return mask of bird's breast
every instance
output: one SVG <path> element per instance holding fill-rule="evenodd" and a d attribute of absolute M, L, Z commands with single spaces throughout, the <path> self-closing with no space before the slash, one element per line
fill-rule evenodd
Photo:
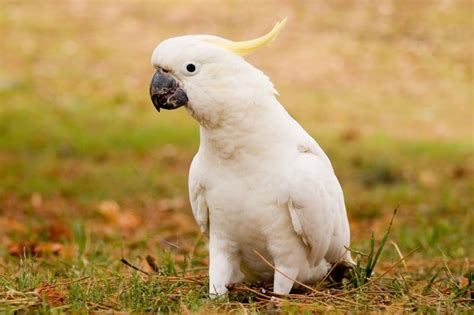
<path fill-rule="evenodd" d="M 279 185 L 276 175 L 252 173 L 254 174 L 237 174 L 229 175 L 219 174 L 219 185 L 210 185 L 205 192 L 209 210 L 210 237 L 215 237 L 233 244 L 238 248 L 242 261 L 242 269 L 245 273 L 247 268 L 256 279 L 266 280 L 273 275 L 273 270 L 256 255 L 255 251 L 271 260 L 269 249 L 270 242 L 274 242 L 280 239 L 293 239 L 295 234 L 292 228 L 291 221 L 286 206 L 278 201 Z"/>

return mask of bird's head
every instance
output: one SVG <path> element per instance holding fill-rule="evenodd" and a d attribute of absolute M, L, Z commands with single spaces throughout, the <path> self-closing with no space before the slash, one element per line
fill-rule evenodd
<path fill-rule="evenodd" d="M 150 83 L 150 97 L 156 109 L 174 109 L 184 106 L 197 118 L 216 114 L 225 110 L 230 107 L 246 106 L 250 103 L 254 102 L 259 95 L 272 95 L 276 93 L 270 80 L 260 71 L 245 61 L 242 57 L 270 43 L 278 36 L 286 21 L 286 19 L 276 24 L 268 34 L 252 40 L 237 42 L 210 35 L 191 35 L 171 38 L 164 41 L 157 46 L 152 55 L 151 62 L 156 71 Z"/>

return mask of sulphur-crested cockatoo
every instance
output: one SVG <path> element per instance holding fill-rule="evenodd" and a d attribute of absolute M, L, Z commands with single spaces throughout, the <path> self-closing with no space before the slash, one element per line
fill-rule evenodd
<path fill-rule="evenodd" d="M 243 281 L 273 281 L 275 293 L 288 294 L 295 282 L 312 283 L 323 278 L 333 264 L 351 265 L 352 261 L 349 250 L 350 234 L 342 190 L 327 156 L 316 142 L 287 112 L 276 98 L 277 92 L 267 76 L 244 60 L 242 56 L 268 44 L 275 39 L 285 24 L 284 19 L 267 34 L 254 40 L 236 42 L 209 35 L 173 37 L 162 42 L 154 50 L 151 61 L 156 71 L 150 84 L 150 96 L 156 109 L 175 109 L 182 106 L 200 123 L 200 147 L 191 164 L 189 178 L 189 193 L 193 214 L 202 232 L 209 236 L 209 290 L 211 296 L 226 294 L 228 284 Z"/>

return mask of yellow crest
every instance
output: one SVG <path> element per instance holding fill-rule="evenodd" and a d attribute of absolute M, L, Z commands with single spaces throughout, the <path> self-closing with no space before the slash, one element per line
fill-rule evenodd
<path fill-rule="evenodd" d="M 228 40 L 224 42 L 214 43 L 218 46 L 230 51 L 238 55 L 243 56 L 251 53 L 258 49 L 267 45 L 274 41 L 281 31 L 285 25 L 287 20 L 285 17 L 283 20 L 277 23 L 270 32 L 258 38 L 250 40 L 236 42 Z"/>

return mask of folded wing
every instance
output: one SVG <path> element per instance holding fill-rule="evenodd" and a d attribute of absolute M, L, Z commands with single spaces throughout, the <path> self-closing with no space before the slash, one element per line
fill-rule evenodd
<path fill-rule="evenodd" d="M 303 241 L 310 249 L 308 259 L 311 265 L 315 266 L 319 264 L 323 258 L 333 263 L 344 261 L 351 263 L 352 259 L 347 248 L 350 242 L 349 226 L 341 187 L 331 167 L 327 164 L 326 160 L 309 151 L 297 155 L 288 179 L 288 208 L 295 232 L 301 237 Z"/>
<path fill-rule="evenodd" d="M 202 179 L 199 159 L 198 155 L 196 155 L 193 160 L 190 168 L 189 179 L 188 186 L 189 184 L 189 193 L 191 206 L 193 213 L 194 217 L 200 228 L 201 232 L 207 235 L 209 234 L 209 213 L 207 203 L 205 197 L 205 187 L 202 183 Z"/>

